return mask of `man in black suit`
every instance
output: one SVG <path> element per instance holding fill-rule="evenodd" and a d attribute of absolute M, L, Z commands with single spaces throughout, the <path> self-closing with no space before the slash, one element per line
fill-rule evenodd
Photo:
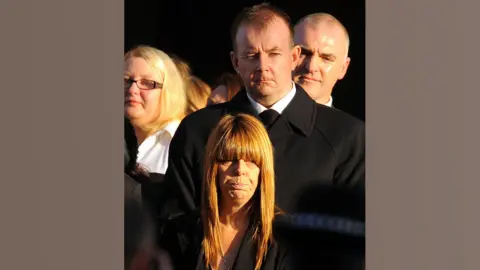
<path fill-rule="evenodd" d="M 300 56 L 300 47 L 293 44 L 293 31 L 288 17 L 284 12 L 266 4 L 261 4 L 240 12 L 232 27 L 232 37 L 233 49 L 231 56 L 233 66 L 244 82 L 245 87 L 227 103 L 217 104 L 200 110 L 184 118 L 170 144 L 169 162 L 165 180 L 169 187 L 170 201 L 165 210 L 170 213 L 174 209 L 184 212 L 195 209 L 200 203 L 201 182 L 204 170 L 203 158 L 206 141 L 211 131 L 223 115 L 241 112 L 257 116 L 264 122 L 275 149 L 276 201 L 279 207 L 288 212 L 295 212 L 302 194 L 312 187 L 320 185 L 329 189 L 348 189 L 360 194 L 364 194 L 365 170 L 365 142 L 364 123 L 343 112 L 318 104 L 308 96 L 304 89 L 292 81 L 292 72 Z"/>
<path fill-rule="evenodd" d="M 340 21 L 331 15 L 326 13 L 315 13 L 302 18 L 295 26 L 295 44 L 301 47 L 301 54 L 299 63 L 294 72 L 294 81 L 300 85 L 317 103 L 323 104 L 332 107 L 333 105 L 332 91 L 337 81 L 343 79 L 346 74 L 350 61 L 350 57 L 348 57 L 349 45 L 349 36 L 347 31 Z"/>

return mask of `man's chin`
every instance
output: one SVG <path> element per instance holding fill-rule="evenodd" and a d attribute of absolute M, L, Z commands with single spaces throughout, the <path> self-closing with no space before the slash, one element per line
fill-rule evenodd
<path fill-rule="evenodd" d="M 315 99 L 317 97 L 322 96 L 322 92 L 323 92 L 321 88 L 317 86 L 317 87 L 312 86 L 314 85 L 308 84 L 303 84 L 299 83 L 300 86 L 306 91 L 309 96 Z"/>
<path fill-rule="evenodd" d="M 275 89 L 273 86 L 266 84 L 256 84 L 251 87 L 251 91 L 257 93 L 262 96 L 268 95 L 271 93 L 275 91 Z"/>
<path fill-rule="evenodd" d="M 314 84 L 314 83 L 301 80 L 300 80 L 296 82 L 298 83 L 297 84 L 301 86 L 303 89 L 309 93 L 311 93 L 320 92 L 321 90 L 318 84 Z"/>

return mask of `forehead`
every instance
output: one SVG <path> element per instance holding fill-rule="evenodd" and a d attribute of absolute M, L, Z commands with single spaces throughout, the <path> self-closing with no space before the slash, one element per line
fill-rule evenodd
<path fill-rule="evenodd" d="M 290 31 L 288 27 L 285 22 L 278 18 L 274 18 L 271 22 L 267 23 L 262 29 L 260 26 L 254 25 L 251 23 L 243 23 L 239 28 L 237 32 L 236 39 L 236 44 L 239 51 L 243 50 L 252 49 L 257 49 L 261 48 L 265 50 L 275 47 L 288 48 L 290 44 Z"/>
<path fill-rule="evenodd" d="M 323 52 L 335 52 L 339 53 L 344 51 L 346 47 L 346 36 L 343 30 L 338 25 L 334 25 L 325 23 L 321 23 L 315 26 L 309 25 L 304 23 L 296 29 L 295 36 L 295 43 L 315 50 L 319 50 Z"/>
<path fill-rule="evenodd" d="M 124 63 L 124 73 L 128 74 L 132 76 L 137 76 L 141 78 L 147 78 L 159 80 L 163 79 L 163 73 L 160 67 L 162 63 L 161 64 L 159 60 L 155 63 L 152 61 L 147 62 L 146 60 L 140 57 L 129 57 Z"/>

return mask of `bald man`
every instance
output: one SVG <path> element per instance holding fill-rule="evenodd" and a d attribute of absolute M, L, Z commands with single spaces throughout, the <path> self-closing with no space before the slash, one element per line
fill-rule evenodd
<path fill-rule="evenodd" d="M 333 102 L 332 93 L 333 88 L 337 81 L 343 79 L 347 71 L 350 61 L 348 56 L 349 44 L 349 38 L 347 30 L 336 18 L 329 14 L 325 13 L 315 13 L 302 18 L 295 26 L 295 44 L 301 46 L 301 55 L 298 64 L 293 73 L 294 81 L 303 87 L 310 96 L 313 99 L 318 103 L 326 105 L 331 107 Z"/>

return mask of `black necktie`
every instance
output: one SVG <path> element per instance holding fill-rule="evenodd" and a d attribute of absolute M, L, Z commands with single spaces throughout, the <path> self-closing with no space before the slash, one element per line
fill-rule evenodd
<path fill-rule="evenodd" d="M 261 121 L 262 121 L 267 129 L 275 122 L 280 115 L 278 112 L 272 109 L 268 109 L 259 114 L 259 117 Z"/>

